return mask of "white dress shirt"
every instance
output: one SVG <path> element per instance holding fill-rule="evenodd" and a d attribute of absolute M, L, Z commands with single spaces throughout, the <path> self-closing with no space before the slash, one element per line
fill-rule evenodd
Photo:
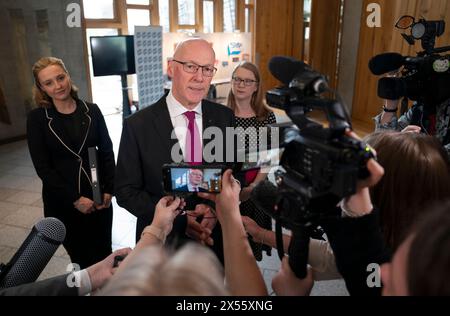
<path fill-rule="evenodd" d="M 187 111 L 193 111 L 196 113 L 195 117 L 195 121 L 199 131 L 200 137 L 200 143 L 203 148 L 203 143 L 202 136 L 203 132 L 202 115 L 202 109 L 201 102 L 192 110 L 187 109 L 179 102 L 175 98 L 172 93 L 171 89 L 166 99 L 166 101 L 172 124 L 172 125 L 175 130 L 175 134 L 179 142 L 183 154 L 185 154 L 186 137 L 188 129 L 188 118 L 183 114 Z"/>

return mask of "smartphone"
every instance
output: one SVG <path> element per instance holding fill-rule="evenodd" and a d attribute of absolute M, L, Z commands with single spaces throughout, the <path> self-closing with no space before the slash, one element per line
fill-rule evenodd
<path fill-rule="evenodd" d="M 163 166 L 163 173 L 164 191 L 167 193 L 193 193 L 197 192 L 214 193 L 221 193 L 222 179 L 223 174 L 226 169 L 224 165 L 197 165 L 175 164 L 167 164 Z"/>

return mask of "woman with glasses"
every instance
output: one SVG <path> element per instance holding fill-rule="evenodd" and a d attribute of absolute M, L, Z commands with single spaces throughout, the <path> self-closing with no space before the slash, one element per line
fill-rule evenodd
<path fill-rule="evenodd" d="M 274 114 L 263 101 L 262 85 L 258 68 L 252 63 L 245 61 L 237 65 L 232 74 L 232 86 L 228 98 L 228 105 L 233 111 L 235 115 L 236 127 L 243 127 L 238 134 L 242 145 L 244 143 L 245 149 L 252 152 L 259 149 L 260 143 L 259 132 L 261 128 L 268 127 L 268 125 L 276 123 L 276 119 Z M 249 200 L 250 193 L 257 184 L 266 178 L 266 174 L 256 171 L 247 172 L 245 176 L 245 186 L 241 192 L 241 214 L 249 217 L 255 220 L 259 225 L 268 229 L 272 228 L 271 218 L 261 210 L 257 209 L 253 202 Z M 250 240 L 250 244 L 254 253 L 255 257 L 259 262 L 262 258 L 262 249 L 269 253 L 271 248 L 253 240 Z M 268 148 L 270 145 L 270 129 L 268 129 L 267 137 L 268 143 Z"/>

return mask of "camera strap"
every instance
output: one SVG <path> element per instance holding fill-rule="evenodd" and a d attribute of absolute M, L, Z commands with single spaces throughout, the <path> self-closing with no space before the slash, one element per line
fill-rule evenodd
<path fill-rule="evenodd" d="M 282 226 L 279 220 L 276 220 L 275 222 L 275 226 L 276 242 L 278 255 L 280 259 L 281 260 L 282 260 L 285 254 L 284 251 L 283 239 L 282 230 Z"/>

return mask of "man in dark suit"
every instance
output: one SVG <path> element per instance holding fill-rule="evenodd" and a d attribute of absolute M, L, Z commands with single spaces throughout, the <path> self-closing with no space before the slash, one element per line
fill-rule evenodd
<path fill-rule="evenodd" d="M 189 183 L 185 185 L 176 188 L 176 191 L 183 192 L 208 192 L 208 190 L 207 190 L 201 186 L 203 182 L 203 171 L 200 169 L 189 169 L 188 176 Z"/>
<path fill-rule="evenodd" d="M 204 134 L 199 132 L 212 128 L 221 131 L 224 137 L 227 127 L 234 127 L 234 114 L 229 108 L 203 99 L 207 94 L 212 78 L 215 73 L 215 54 L 210 44 L 203 39 L 189 39 L 179 44 L 168 66 L 168 74 L 172 79 L 172 90 L 156 103 L 138 112 L 124 121 L 116 171 L 115 192 L 118 204 L 137 216 L 136 236 L 138 241 L 142 231 L 152 220 L 155 206 L 164 193 L 162 182 L 162 166 L 167 163 L 179 162 L 180 148 L 187 162 L 205 162 L 206 157 L 195 150 L 200 144 L 200 151 L 211 142 L 217 143 L 217 139 L 203 138 Z M 192 216 L 178 216 L 174 223 L 174 227 L 169 239 L 175 235 L 180 239 L 187 235 L 193 239 L 221 248 L 221 242 L 214 242 L 210 235 L 217 222 L 210 207 L 203 204 L 195 205 L 196 214 L 204 214 L 204 219 L 198 221 Z M 224 162 L 226 150 L 225 145 L 219 154 Z M 199 140 L 194 137 L 196 133 L 200 134 Z M 219 232 L 213 236 L 221 237 Z M 223 143 L 227 142 L 223 136 Z"/>

